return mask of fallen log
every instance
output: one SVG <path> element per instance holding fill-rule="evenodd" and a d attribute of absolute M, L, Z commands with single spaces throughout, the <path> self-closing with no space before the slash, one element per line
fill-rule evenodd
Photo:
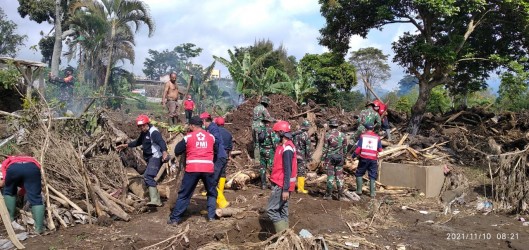
<path fill-rule="evenodd" d="M 232 156 L 236 156 L 242 154 L 242 151 L 238 150 L 234 150 L 230 152 L 231 157 Z"/>
<path fill-rule="evenodd" d="M 80 207 L 65 196 L 65 195 L 58 191 L 50 185 L 48 183 L 48 189 L 55 193 L 58 197 L 67 202 L 71 207 L 80 212 L 86 213 L 80 208 Z"/>
<path fill-rule="evenodd" d="M 322 156 L 325 136 L 326 130 L 326 128 L 325 127 L 317 131 L 318 138 L 318 142 L 314 152 L 312 156 L 312 164 L 311 164 L 307 167 L 312 171 L 313 171 L 318 168 Z"/>
<path fill-rule="evenodd" d="M 312 180 L 308 180 L 307 183 L 308 184 L 312 184 L 319 183 L 323 181 L 326 181 L 327 180 L 327 176 L 328 175 L 325 174 L 321 175 L 321 176 L 317 178 Z"/>
<path fill-rule="evenodd" d="M 170 199 L 171 195 L 171 189 L 169 185 L 165 184 L 158 184 L 157 187 L 158 191 L 160 195 L 160 197 L 165 198 L 168 200 Z"/>
<path fill-rule="evenodd" d="M 131 217 L 130 216 L 129 214 L 124 211 L 114 202 L 108 198 L 108 193 L 107 193 L 100 189 L 100 187 L 96 185 L 91 185 L 94 190 L 94 191 L 99 197 L 102 201 L 108 210 L 110 212 L 119 218 L 125 221 L 129 221 Z"/>
<path fill-rule="evenodd" d="M 244 211 L 244 209 L 236 208 L 227 207 L 227 208 L 218 209 L 217 208 L 215 212 L 218 217 L 230 217 L 235 215 Z"/>
<path fill-rule="evenodd" d="M 123 208 L 123 209 L 127 210 L 127 212 L 131 213 L 135 211 L 135 208 L 129 205 L 125 202 L 121 201 L 121 200 L 114 197 L 106 192 L 104 192 L 105 196 L 116 203 L 117 204 L 121 205 Z"/>

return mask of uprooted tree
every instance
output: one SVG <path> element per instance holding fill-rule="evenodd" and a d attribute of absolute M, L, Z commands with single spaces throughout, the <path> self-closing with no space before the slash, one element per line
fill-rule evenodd
<path fill-rule="evenodd" d="M 349 38 L 354 35 L 359 35 L 365 38 L 371 29 L 381 29 L 390 24 L 405 23 L 417 28 L 415 32 L 405 32 L 392 45 L 395 55 L 393 61 L 404 67 L 406 72 L 418 78 L 419 82 L 419 98 L 414 105 L 408 129 L 413 134 L 417 134 L 424 113 L 433 88 L 440 85 L 451 87 L 459 86 L 463 89 L 476 89 L 487 86 L 486 81 L 492 72 L 513 61 L 517 61 L 527 55 L 527 33 L 529 18 L 529 1 L 519 0 L 455 1 L 417 0 L 395 1 L 397 0 L 351 1 L 342 0 L 330 1 L 320 0 L 322 14 L 326 19 L 326 26 L 320 30 L 322 36 L 320 43 L 335 52 L 345 55 L 349 49 Z M 473 77 L 469 83 L 468 75 Z"/>

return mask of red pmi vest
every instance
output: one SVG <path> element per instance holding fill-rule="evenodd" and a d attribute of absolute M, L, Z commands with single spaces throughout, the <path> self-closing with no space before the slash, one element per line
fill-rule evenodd
<path fill-rule="evenodd" d="M 270 180 L 277 185 L 283 188 L 284 177 L 283 160 L 283 152 L 286 150 L 293 150 L 292 169 L 290 179 L 290 183 L 289 190 L 290 192 L 294 191 L 295 187 L 297 172 L 297 156 L 294 144 L 291 140 L 289 140 L 283 144 L 277 145 L 275 152 L 273 165 Z"/>
<path fill-rule="evenodd" d="M 359 156 L 362 158 L 366 159 L 377 160 L 378 158 L 378 145 L 380 138 L 378 135 L 370 131 L 367 132 L 361 135 L 362 145 L 360 145 L 361 152 L 360 152 Z"/>
<path fill-rule="evenodd" d="M 187 134 L 184 138 L 186 142 L 186 172 L 193 172 L 214 173 L 214 165 L 213 161 L 214 155 L 214 147 L 215 139 L 213 135 L 204 130 L 192 132 Z"/>
<path fill-rule="evenodd" d="M 30 156 L 8 156 L 6 160 L 3 161 L 1 165 L 2 165 L 1 172 L 2 170 L 3 179 L 6 179 L 6 176 L 7 170 L 11 165 L 15 163 L 26 162 L 30 162 L 35 164 L 40 170 L 41 166 L 37 160 Z"/>
<path fill-rule="evenodd" d="M 184 106 L 185 110 L 193 110 L 194 108 L 194 102 L 191 100 L 188 100 L 184 101 Z"/>

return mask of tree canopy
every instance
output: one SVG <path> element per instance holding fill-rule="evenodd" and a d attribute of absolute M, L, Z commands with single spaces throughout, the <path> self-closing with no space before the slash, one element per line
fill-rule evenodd
<path fill-rule="evenodd" d="M 392 60 L 405 68 L 406 73 L 413 75 L 419 80 L 419 97 L 412 110 L 409 132 L 416 134 L 426 108 L 431 91 L 435 86 L 446 85 L 451 89 L 461 86 L 465 89 L 478 89 L 485 86 L 490 73 L 509 62 L 519 60 L 527 55 L 529 28 L 529 1 L 523 0 L 442 1 L 436 0 L 382 0 L 360 1 L 337 0 L 333 1 L 320 0 L 322 14 L 326 20 L 326 26 L 320 30 L 322 36 L 319 43 L 344 56 L 349 48 L 349 40 L 352 35 L 359 35 L 365 38 L 371 29 L 383 29 L 387 24 L 406 23 L 416 28 L 415 32 L 406 32 L 391 44 L 396 56 Z M 473 82 L 468 82 L 468 74 L 472 77 Z"/>
<path fill-rule="evenodd" d="M 362 81 L 364 85 L 364 89 L 367 100 L 371 100 L 369 88 L 374 90 L 374 87 L 378 87 L 387 80 L 389 79 L 390 75 L 390 68 L 387 62 L 389 56 L 384 54 L 381 50 L 373 47 L 369 47 L 367 48 L 363 48 L 356 51 L 351 52 L 351 55 L 348 61 L 354 66 L 359 77 Z"/>
<path fill-rule="evenodd" d="M 26 35 L 20 35 L 16 33 L 17 25 L 12 21 L 7 19 L 7 17 L 4 12 L 2 8 L 0 8 L 0 55 L 6 55 L 11 57 L 15 57 L 18 51 L 18 47 L 24 45 L 24 40 L 28 39 Z"/>
<path fill-rule="evenodd" d="M 149 57 L 145 59 L 143 72 L 146 76 L 152 80 L 157 79 L 161 76 L 173 72 L 179 72 L 188 65 L 191 59 L 199 56 L 203 49 L 198 47 L 192 43 L 185 43 L 175 47 L 172 51 L 165 49 L 167 50 L 160 51 L 148 49 Z"/>

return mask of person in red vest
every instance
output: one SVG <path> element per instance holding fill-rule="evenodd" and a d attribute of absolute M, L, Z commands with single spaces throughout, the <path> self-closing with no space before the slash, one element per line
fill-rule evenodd
<path fill-rule="evenodd" d="M 211 221 L 215 220 L 215 214 L 217 194 L 217 184 L 214 175 L 214 164 L 213 159 L 218 147 L 218 142 L 212 134 L 202 129 L 203 123 L 201 117 L 195 116 L 190 119 L 189 125 L 190 131 L 175 147 L 174 152 L 176 156 L 186 153 L 185 173 L 183 177 L 182 182 L 176 203 L 171 213 L 167 224 L 174 226 L 178 225 L 183 215 L 190 203 L 191 197 L 199 180 L 202 180 L 207 192 L 207 204 L 208 220 Z"/>
<path fill-rule="evenodd" d="M 191 95 L 187 95 L 187 99 L 184 102 L 185 114 L 187 122 L 188 124 L 192 116 L 193 111 L 195 107 L 195 103 L 194 102 L 191 98 Z"/>
<path fill-rule="evenodd" d="M 386 132 L 386 137 L 388 141 L 391 141 L 391 130 L 387 115 L 387 104 L 385 104 L 381 101 L 377 99 L 373 103 L 376 107 L 380 107 L 379 108 L 377 112 L 379 113 L 381 120 L 381 129 Z"/>
<path fill-rule="evenodd" d="M 358 140 L 356 149 L 352 156 L 353 159 L 359 156 L 359 162 L 358 167 L 355 174 L 356 178 L 356 192 L 358 195 L 362 195 L 363 176 L 367 170 L 370 181 L 370 196 L 374 198 L 375 196 L 375 188 L 376 180 L 378 176 L 378 152 L 382 152 L 382 145 L 380 137 L 373 131 L 375 125 L 371 122 L 368 122 L 364 124 L 366 131 L 361 135 L 359 140 Z"/>
<path fill-rule="evenodd" d="M 272 184 L 272 192 L 268 202 L 267 211 L 268 215 L 272 221 L 277 234 L 289 227 L 288 212 L 288 201 L 290 194 L 295 188 L 295 184 L 297 180 L 297 161 L 296 150 L 293 142 L 290 128 L 290 124 L 286 121 L 278 121 L 273 125 L 273 130 L 281 139 L 275 151 L 270 180 Z"/>
<path fill-rule="evenodd" d="M 42 190 L 41 181 L 40 163 L 32 157 L 28 156 L 9 156 L 1 164 L 2 179 L 0 182 L 0 187 L 4 187 L 3 192 L 4 200 L 12 222 L 15 218 L 16 200 L 17 191 L 18 187 L 22 187 L 22 193 L 27 193 L 27 199 L 31 206 L 32 215 L 35 222 L 35 231 L 38 235 L 44 232 L 44 227 L 43 227 L 45 208 L 43 204 L 41 193 Z"/>

